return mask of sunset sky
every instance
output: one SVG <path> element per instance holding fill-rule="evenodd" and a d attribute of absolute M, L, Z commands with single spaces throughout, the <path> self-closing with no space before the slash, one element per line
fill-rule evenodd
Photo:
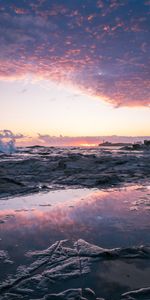
<path fill-rule="evenodd" d="M 22 141 L 41 136 L 65 136 L 74 137 L 114 135 L 137 136 L 150 136 L 150 65 L 149 61 L 150 45 L 150 17 L 150 0 L 144 0 L 29 0 L 0 0 L 0 130 L 8 129 L 15 133 L 25 135 Z"/>

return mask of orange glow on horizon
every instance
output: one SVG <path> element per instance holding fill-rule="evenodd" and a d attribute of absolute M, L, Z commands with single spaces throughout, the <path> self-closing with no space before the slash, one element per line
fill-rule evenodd
<path fill-rule="evenodd" d="M 79 146 L 84 147 L 94 147 L 99 146 L 97 144 L 93 143 L 89 144 L 91 143 L 83 143 L 79 144 Z"/>

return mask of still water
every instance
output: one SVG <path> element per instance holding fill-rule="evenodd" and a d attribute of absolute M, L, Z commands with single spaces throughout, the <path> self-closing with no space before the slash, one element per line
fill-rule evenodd
<path fill-rule="evenodd" d="M 8 252 L 10 261 L 3 263 L 0 271 L 1 283 L 10 275 L 14 275 L 19 265 L 28 265 L 29 261 L 25 254 L 28 250 L 39 250 L 44 249 L 59 240 L 66 239 L 73 242 L 80 238 L 84 239 L 88 242 L 104 248 L 129 247 L 141 245 L 150 245 L 150 187 L 133 186 L 116 189 L 103 190 L 89 189 L 72 189 L 53 191 L 46 193 L 41 193 L 28 196 L 10 198 L 0 200 L 0 249 Z M 71 283 L 73 287 L 77 285 L 88 286 L 98 292 L 101 288 L 101 296 L 111 299 L 119 299 L 119 293 L 132 289 L 150 286 L 149 278 L 150 272 L 150 265 L 149 261 L 134 260 L 134 262 L 116 261 L 107 261 L 102 262 L 99 269 L 99 263 L 92 267 L 92 272 L 82 279 L 82 282 L 77 279 L 76 281 Z M 68 283 L 64 282 L 62 288 L 68 288 Z M 53 286 L 54 291 L 61 289 L 61 285 L 55 289 Z"/>

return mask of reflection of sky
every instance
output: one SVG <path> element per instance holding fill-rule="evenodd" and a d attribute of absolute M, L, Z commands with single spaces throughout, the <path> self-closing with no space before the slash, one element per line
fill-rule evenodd
<path fill-rule="evenodd" d="M 112 0 L 108 1 L 100 0 L 77 1 L 61 0 L 50 1 L 44 0 L 18 1 L 0 0 L 0 84 L 1 95 L 0 124 L 1 128 L 9 128 L 16 131 L 26 132 L 32 134 L 38 132 L 54 135 L 101 135 L 113 134 L 148 135 L 149 121 L 149 111 L 148 107 L 150 103 L 149 78 L 149 1 L 145 0 L 141 1 L 136 0 L 130 1 Z M 117 109 L 110 107 L 100 100 L 105 100 L 114 105 Z M 146 106 L 140 109 L 131 109 L 127 107 Z"/>
<path fill-rule="evenodd" d="M 124 246 L 136 244 L 141 244 L 149 242 L 148 238 L 149 222 L 149 211 L 145 205 L 136 206 L 135 201 L 140 198 L 144 202 L 144 197 L 148 197 L 148 190 L 143 191 L 133 188 L 129 188 L 118 191 L 95 191 L 91 192 L 87 190 L 82 192 L 82 190 L 58 191 L 51 193 L 44 194 L 40 196 L 36 195 L 25 197 L 1 201 L 1 205 L 2 209 L 0 215 L 0 220 L 5 222 L 1 224 L 1 235 L 2 239 L 1 243 L 6 245 L 17 240 L 23 239 L 21 243 L 26 243 L 30 249 L 36 245 L 44 246 L 50 239 L 53 243 L 58 239 L 68 238 L 73 239 L 83 238 L 90 242 L 98 244 L 104 247 Z M 11 207 L 9 209 L 9 203 L 11 203 Z M 29 200 L 33 197 L 33 201 Z"/>
<path fill-rule="evenodd" d="M 0 200 L 0 221 L 6 221 L 0 224 L 0 249 L 7 250 L 10 258 L 13 263 L 7 262 L 1 264 L 0 275 L 2 282 L 12 277 L 14 279 L 19 270 L 21 274 L 26 271 L 26 267 L 34 261 L 36 265 L 37 256 L 31 257 L 25 255 L 30 250 L 42 250 L 48 247 L 53 243 L 61 239 L 70 239 L 64 245 L 68 247 L 72 246 L 70 242 L 82 238 L 89 242 L 96 244 L 103 247 L 130 247 L 134 245 L 148 244 L 150 242 L 149 235 L 149 217 L 150 211 L 146 210 L 149 197 L 149 187 L 142 188 L 134 185 L 133 187 L 105 190 L 92 190 L 84 189 L 53 191 L 54 192 L 35 194 L 30 196 L 16 197 L 10 199 Z M 141 287 L 147 287 L 149 283 L 150 262 L 146 259 L 115 259 L 105 258 L 90 264 L 90 272 L 79 277 L 64 280 L 60 273 L 59 279 L 54 282 L 46 282 L 40 286 L 40 290 L 35 291 L 33 281 L 23 280 L 21 286 L 16 286 L 23 288 L 32 286 L 32 297 L 34 298 L 35 293 L 41 298 L 39 293 L 45 294 L 48 290 L 52 293 L 62 291 L 69 288 L 88 287 L 94 290 L 96 294 L 107 299 L 120 299 L 120 295 L 125 292 Z M 51 260 L 50 256 L 47 265 L 41 260 L 43 266 L 31 273 L 31 276 L 40 276 L 44 269 L 48 271 L 50 267 L 48 264 Z M 67 267 L 68 274 L 72 271 L 71 265 Z M 59 258 L 62 263 L 65 261 L 64 256 Z M 51 268 L 58 264 L 53 260 Z M 58 259 L 58 255 L 53 252 L 54 256 Z M 138 210 L 131 210 L 134 206 Z M 41 283 L 43 278 L 41 276 Z"/>

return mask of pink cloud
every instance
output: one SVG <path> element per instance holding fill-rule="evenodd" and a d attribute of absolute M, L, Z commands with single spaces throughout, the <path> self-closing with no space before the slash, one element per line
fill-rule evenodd
<path fill-rule="evenodd" d="M 1 12 L 0 29 L 0 79 L 11 80 L 22 78 L 28 74 L 32 74 L 37 77 L 44 78 L 73 85 L 81 89 L 86 93 L 102 98 L 116 106 L 150 106 L 150 79 L 148 62 L 149 58 L 148 43 L 149 45 L 149 22 L 148 1 L 144 0 L 133 3 L 131 12 L 130 1 L 125 2 L 114 0 L 108 2 L 103 0 L 95 1 L 91 0 L 86 3 L 81 3 L 71 2 L 67 0 L 60 5 L 59 0 L 55 0 L 55 4 L 45 0 L 44 1 L 38 0 L 36 2 L 32 0 L 28 3 L 19 3 L 15 0 L 13 5 L 3 1 L 0 8 Z"/>

